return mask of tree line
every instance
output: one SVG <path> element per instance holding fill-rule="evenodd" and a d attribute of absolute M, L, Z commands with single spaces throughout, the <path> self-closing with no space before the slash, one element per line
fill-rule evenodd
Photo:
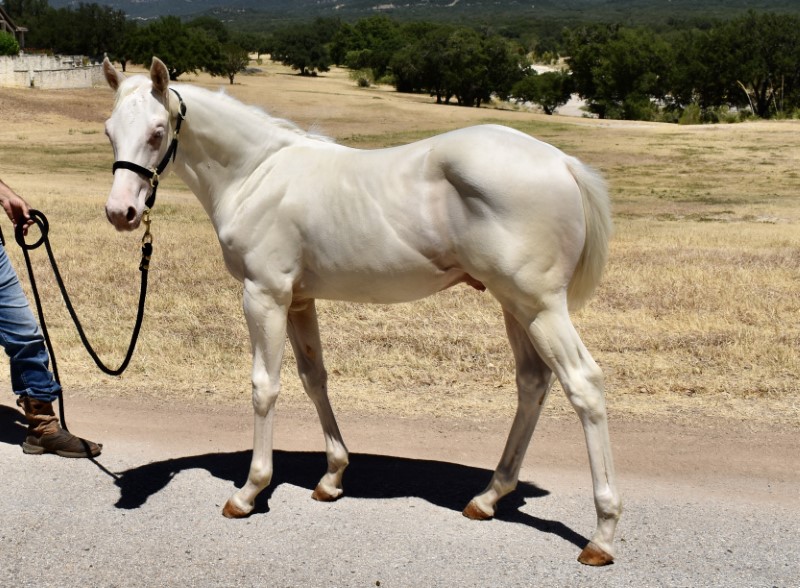
<path fill-rule="evenodd" d="M 29 28 L 26 39 L 28 47 L 98 57 L 105 54 L 124 65 L 128 61 L 147 64 L 154 54 L 167 62 L 173 80 L 185 73 L 201 70 L 230 79 L 248 65 L 248 53 L 268 53 L 270 58 L 296 69 L 300 75 L 315 75 L 335 65 L 350 68 L 358 84 L 391 83 L 398 91 L 428 93 L 438 102 L 477 107 L 493 99 L 533 102 L 551 115 L 575 92 L 585 100 L 588 111 L 599 117 L 698 123 L 754 116 L 765 118 L 800 114 L 800 16 L 751 12 L 730 20 L 687 22 L 659 28 L 596 24 L 565 27 L 544 42 L 531 36 L 501 34 L 491 28 L 428 22 L 399 22 L 379 14 L 351 22 L 331 18 L 284 26 L 267 34 L 232 32 L 216 18 L 202 17 L 187 21 L 172 16 L 141 23 L 128 20 L 122 11 L 83 2 L 74 8 L 52 9 L 46 0 L 5 0 L 4 7 L 18 23 Z M 554 71 L 536 74 L 533 61 L 558 62 Z"/>
<path fill-rule="evenodd" d="M 271 58 L 294 68 L 304 75 L 327 71 L 332 64 L 347 67 L 361 75 L 361 79 L 393 84 L 400 92 L 428 92 L 440 102 L 474 106 L 487 102 L 494 94 L 506 100 L 511 94 L 513 85 L 524 77 L 525 52 L 522 47 L 496 34 L 477 31 L 471 28 L 425 22 L 399 23 L 385 16 L 372 16 L 352 24 L 320 19 L 308 24 L 297 24 L 275 32 L 268 43 Z"/>
<path fill-rule="evenodd" d="M 796 16 L 750 12 L 743 16 L 702 29 L 691 28 L 658 34 L 649 29 L 598 25 L 571 30 L 567 37 L 567 60 L 575 90 L 588 101 L 588 108 L 600 117 L 612 118 L 679 121 L 688 118 L 687 122 L 716 121 L 731 108 L 763 118 L 800 115 L 800 19 Z"/>
<path fill-rule="evenodd" d="M 557 44 L 551 38 L 545 46 L 532 39 L 531 46 L 485 29 L 426 22 L 398 23 L 384 16 L 369 17 L 352 24 L 320 20 L 275 31 L 269 43 L 271 58 L 299 70 L 304 75 L 327 71 L 333 63 L 362 73 L 358 79 L 375 80 L 393 84 L 400 92 L 427 92 L 438 101 L 476 107 L 494 97 L 534 102 L 550 115 L 575 92 L 586 101 L 588 111 L 601 118 L 652 120 L 698 123 L 753 116 L 764 118 L 800 115 L 800 16 L 751 12 L 727 21 L 676 24 L 664 29 L 595 24 L 563 29 Z M 559 62 L 562 66 L 538 75 L 531 65 L 535 61 Z"/>
<path fill-rule="evenodd" d="M 97 59 L 107 56 L 112 60 L 120 62 L 124 72 L 127 62 L 148 64 L 154 54 L 165 58 L 172 79 L 177 79 L 181 74 L 204 70 L 216 76 L 227 76 L 232 84 L 235 76 L 249 64 L 249 51 L 261 50 L 262 40 L 259 36 L 231 33 L 220 20 L 209 17 L 200 17 L 186 23 L 177 17 L 169 16 L 141 24 L 127 19 L 123 11 L 91 3 L 80 3 L 75 7 L 55 9 L 50 6 L 47 0 L 5 0 L 4 7 L 18 25 L 25 26 L 28 30 L 25 36 L 26 50 L 81 55 Z"/>

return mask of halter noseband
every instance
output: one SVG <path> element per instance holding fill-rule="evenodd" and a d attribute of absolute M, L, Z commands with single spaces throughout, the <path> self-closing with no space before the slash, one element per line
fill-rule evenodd
<path fill-rule="evenodd" d="M 160 176 L 164 171 L 171 160 L 174 161 L 177 151 L 179 134 L 182 122 L 185 118 L 186 110 L 186 106 L 179 93 L 174 88 L 169 88 L 177 97 L 179 101 L 179 111 L 177 116 L 175 129 L 172 140 L 164 156 L 158 166 L 154 168 L 146 168 L 133 162 L 125 161 L 115 161 L 112 166 L 112 173 L 114 173 L 119 169 L 126 169 L 132 171 L 149 180 L 151 185 L 152 190 L 145 203 L 146 208 L 151 209 L 155 203 L 156 193 L 159 182 Z"/>

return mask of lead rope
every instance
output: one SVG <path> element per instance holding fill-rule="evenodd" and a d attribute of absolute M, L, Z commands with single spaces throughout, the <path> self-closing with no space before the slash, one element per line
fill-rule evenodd
<path fill-rule="evenodd" d="M 110 368 L 103 362 L 90 343 L 87 337 L 67 292 L 49 241 L 49 223 L 45 215 L 38 210 L 30 209 L 30 217 L 40 229 L 41 235 L 38 240 L 30 244 L 26 243 L 22 225 L 18 225 L 15 232 L 15 240 L 22 249 L 34 299 L 42 332 L 52 365 L 52 371 L 56 382 L 60 383 L 56 357 L 48 331 L 29 253 L 44 244 L 58 287 L 82 342 L 85 348 L 99 369 L 108 375 L 115 376 L 121 375 L 127 368 L 134 353 L 143 319 L 147 289 L 149 265 L 153 250 L 150 226 L 149 209 L 145 211 L 142 221 L 145 225 L 145 232 L 142 238 L 142 256 L 140 265 L 141 279 L 140 294 L 136 319 L 128 349 L 122 364 L 115 369 Z M 67 429 L 64 412 L 63 392 L 59 389 L 59 414 L 62 428 Z"/>

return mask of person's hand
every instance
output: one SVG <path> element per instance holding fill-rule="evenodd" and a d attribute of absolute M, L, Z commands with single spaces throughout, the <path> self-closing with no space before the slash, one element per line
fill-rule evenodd
<path fill-rule="evenodd" d="M 22 226 L 23 234 L 27 236 L 28 228 L 35 223 L 30 216 L 28 203 L 21 197 L 13 192 L 9 194 L 4 194 L 0 199 L 0 203 L 14 226 L 15 230 L 18 226 Z"/>

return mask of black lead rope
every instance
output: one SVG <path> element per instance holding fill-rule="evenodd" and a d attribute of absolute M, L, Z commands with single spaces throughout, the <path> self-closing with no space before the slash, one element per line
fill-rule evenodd
<path fill-rule="evenodd" d="M 29 252 L 44 245 L 60 292 L 85 348 L 99 369 L 108 375 L 115 376 L 121 375 L 127 368 L 133 355 L 138 339 L 143 319 L 147 291 L 149 264 L 153 248 L 148 226 L 142 241 L 142 259 L 140 264 L 141 280 L 140 294 L 136 319 L 130 342 L 123 362 L 116 368 L 110 368 L 103 362 L 90 343 L 70 299 L 53 253 L 49 238 L 49 222 L 44 214 L 32 208 L 29 212 L 31 218 L 39 228 L 41 232 L 39 239 L 32 243 L 26 243 L 22 225 L 18 225 L 15 232 L 15 240 L 22 249 L 41 328 L 45 343 L 50 356 L 54 378 L 60 384 L 60 379 L 55 352 L 49 334 Z M 59 409 L 62 428 L 67 429 L 64 413 L 63 393 L 59 391 Z"/>

